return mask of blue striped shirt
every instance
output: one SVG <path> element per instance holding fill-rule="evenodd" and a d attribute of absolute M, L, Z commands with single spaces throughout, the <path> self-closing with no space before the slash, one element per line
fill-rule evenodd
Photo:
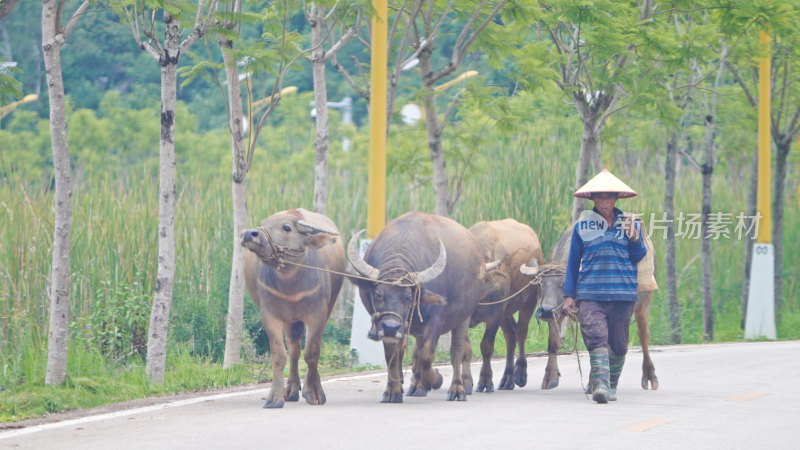
<path fill-rule="evenodd" d="M 638 300 L 637 264 L 645 255 L 647 251 L 643 239 L 631 241 L 621 227 L 621 210 L 614 208 L 615 216 L 613 225 L 592 233 L 583 233 L 584 237 L 588 234 L 592 237 L 588 241 L 582 238 L 581 231 L 596 225 L 587 223 L 585 218 L 574 224 L 563 290 L 565 297 L 571 297 L 581 300 L 606 301 L 634 301 Z M 637 231 L 641 237 L 642 231 L 640 225 L 636 223 Z M 604 220 L 602 225 L 607 225 Z"/>

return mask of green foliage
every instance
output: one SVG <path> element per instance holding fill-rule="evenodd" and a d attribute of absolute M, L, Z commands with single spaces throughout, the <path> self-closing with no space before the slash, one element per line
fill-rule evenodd
<path fill-rule="evenodd" d="M 8 63 L 7 58 L 0 56 L 0 107 L 7 106 L 13 99 L 22 97 L 21 83 L 14 78 L 12 74 L 23 72 L 16 67 L 5 67 L 4 64 Z M 3 117 L 0 113 L 0 119 Z"/>
<path fill-rule="evenodd" d="M 86 341 L 88 346 L 99 350 L 104 357 L 118 361 L 123 361 L 135 356 L 144 358 L 148 338 L 146 334 L 151 308 L 150 293 L 145 293 L 137 281 L 131 287 L 124 282 L 114 286 L 110 281 L 103 281 L 97 291 L 91 313 L 71 323 L 71 340 Z"/>

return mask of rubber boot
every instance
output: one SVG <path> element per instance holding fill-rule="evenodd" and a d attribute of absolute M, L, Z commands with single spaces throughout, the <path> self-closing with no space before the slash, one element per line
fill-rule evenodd
<path fill-rule="evenodd" d="M 625 361 L 625 355 L 620 356 L 616 355 L 613 351 L 609 351 L 610 386 L 608 398 L 609 401 L 617 401 L 617 396 L 616 392 L 620 375 Z"/>
<path fill-rule="evenodd" d="M 609 354 L 607 348 L 602 347 L 590 350 L 591 376 L 593 383 L 593 390 L 592 399 L 598 403 L 603 404 L 608 403 L 609 387 Z"/>

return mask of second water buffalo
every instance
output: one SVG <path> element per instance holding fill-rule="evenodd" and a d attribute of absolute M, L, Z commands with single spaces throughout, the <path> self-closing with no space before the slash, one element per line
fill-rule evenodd
<path fill-rule="evenodd" d="M 499 261 L 499 265 L 487 273 L 487 295 L 470 318 L 470 328 L 484 321 L 486 326 L 480 346 L 483 362 L 476 388 L 480 392 L 494 392 L 492 376 L 491 361 L 498 328 L 502 329 L 506 344 L 506 365 L 498 386 L 499 390 L 511 390 L 516 385 L 521 387 L 527 384 L 527 364 L 525 348 L 529 324 L 538 302 L 540 290 L 538 285 L 531 283 L 531 277 L 520 272 L 521 265 L 533 267 L 543 264 L 543 254 L 537 234 L 528 226 L 510 218 L 502 220 L 478 222 L 470 228 L 470 232 L 475 236 L 481 247 L 486 262 Z M 515 361 L 515 347 L 519 348 Z M 518 321 L 513 317 L 518 312 Z"/>
<path fill-rule="evenodd" d="M 409 334 L 415 337 L 411 383 L 406 396 L 424 396 L 432 389 L 437 389 L 443 384 L 443 377 L 432 366 L 436 345 L 441 334 L 452 331 L 450 356 L 453 369 L 453 379 L 447 395 L 448 400 L 465 400 L 472 386 L 465 386 L 465 380 L 471 384 L 469 364 L 464 358 L 468 345 L 468 319 L 485 293 L 485 266 L 479 245 L 468 230 L 451 219 L 419 212 L 410 212 L 390 221 L 371 243 L 363 259 L 359 255 L 356 243 L 362 232 L 355 235 L 348 246 L 348 256 L 354 268 L 365 279 L 352 279 L 359 289 L 362 302 L 371 315 L 373 325 L 368 337 L 383 342 L 388 372 L 388 381 L 381 403 L 401 403 L 403 399 L 402 359 Z"/>

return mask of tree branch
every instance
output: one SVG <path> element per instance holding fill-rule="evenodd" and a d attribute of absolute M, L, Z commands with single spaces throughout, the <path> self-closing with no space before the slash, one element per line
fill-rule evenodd
<path fill-rule="evenodd" d="M 369 94 L 368 90 L 364 89 L 357 85 L 357 84 L 344 67 L 340 64 L 336 58 L 334 53 L 331 58 L 332 65 L 343 77 L 348 84 L 363 98 L 369 100 Z M 368 86 L 368 82 L 365 78 L 363 71 L 360 69 L 360 65 L 356 57 L 351 55 L 351 58 L 355 61 L 359 71 L 366 86 Z"/>
<path fill-rule="evenodd" d="M 141 38 L 139 20 L 138 12 L 136 11 L 136 7 L 134 4 L 134 12 L 132 13 L 126 8 L 124 10 L 132 30 L 132 33 L 138 47 L 148 53 L 157 60 L 160 59 L 162 51 L 156 40 L 156 47 L 150 44 L 150 42 L 142 41 Z M 154 42 L 151 37 L 151 42 Z"/>
<path fill-rule="evenodd" d="M 325 54 L 323 58 L 326 61 L 332 58 L 335 53 L 339 51 L 353 36 L 357 35 L 360 29 L 361 23 L 361 15 L 360 10 L 357 15 L 356 22 L 353 26 L 347 29 L 347 32 L 340 37 L 337 42 L 334 43 Z"/>
<path fill-rule="evenodd" d="M 3 0 L 0 4 L 0 21 L 9 14 L 19 0 Z"/>
<path fill-rule="evenodd" d="M 84 1 L 79 7 L 70 19 L 63 31 L 65 40 L 68 34 L 76 24 L 81 15 L 83 15 L 90 5 L 89 1 Z"/>
<path fill-rule="evenodd" d="M 757 101 L 752 94 L 750 90 L 742 78 L 739 72 L 735 66 L 727 60 L 725 65 L 732 74 L 737 82 L 742 88 L 752 106 L 757 106 L 758 102 Z"/>
<path fill-rule="evenodd" d="M 703 172 L 703 168 L 691 154 L 680 148 L 676 148 L 678 153 L 683 156 L 687 158 L 687 159 L 694 168 L 701 172 Z"/>
<path fill-rule="evenodd" d="M 206 33 L 210 25 L 217 7 L 218 0 L 212 0 L 207 14 L 205 12 L 205 0 L 198 0 L 197 12 L 194 24 L 193 30 L 190 34 L 180 45 L 180 52 L 183 53 L 195 42 Z"/>
<path fill-rule="evenodd" d="M 464 29 L 455 48 L 459 49 L 458 52 L 458 59 L 456 60 L 450 59 L 454 66 L 460 65 L 468 50 L 477 37 L 492 22 L 502 7 L 506 4 L 507 0 L 502 0 L 497 3 L 489 15 L 472 33 L 467 40 L 460 44 L 462 36 L 465 36 L 467 31 L 477 19 L 479 11 L 482 7 L 477 8 L 470 20 L 468 24 Z"/>
<path fill-rule="evenodd" d="M 462 62 L 469 48 L 477 37 L 493 20 L 497 13 L 505 4 L 507 0 L 502 0 L 497 3 L 488 17 L 469 35 L 472 26 L 477 20 L 482 6 L 485 2 L 482 0 L 479 6 L 475 9 L 468 22 L 464 27 L 453 48 L 453 54 L 448 65 L 439 70 L 434 72 L 430 77 L 431 82 L 434 82 L 453 72 Z M 445 19 L 443 15 L 441 20 Z"/>
<path fill-rule="evenodd" d="M 787 123 L 788 127 L 788 131 L 786 135 L 788 139 L 791 139 L 800 132 L 800 105 L 795 110 L 791 120 Z"/>

